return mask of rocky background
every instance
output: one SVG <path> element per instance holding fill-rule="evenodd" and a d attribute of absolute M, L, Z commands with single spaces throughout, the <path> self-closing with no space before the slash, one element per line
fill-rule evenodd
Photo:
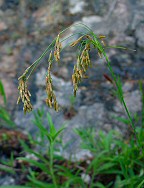
<path fill-rule="evenodd" d="M 87 25 L 97 34 L 103 34 L 107 36 L 107 41 L 109 45 L 121 45 L 137 51 L 127 51 L 116 49 L 108 49 L 107 52 L 114 70 L 117 75 L 119 75 L 123 82 L 123 88 L 127 104 L 131 113 L 134 114 L 141 111 L 141 99 L 138 84 L 139 80 L 144 80 L 144 39 L 143 35 L 144 31 L 144 0 L 58 0 L 20 0 L 0 0 L 0 78 L 4 85 L 8 101 L 7 108 L 18 128 L 35 136 L 38 130 L 32 122 L 34 117 L 33 113 L 23 115 L 22 106 L 16 106 L 18 94 L 17 88 L 18 84 L 17 78 L 22 74 L 24 70 L 36 60 L 61 30 L 78 22 L 81 22 Z M 53 81 L 58 101 L 61 106 L 61 110 L 57 113 L 47 107 L 44 102 L 46 97 L 45 90 L 45 75 L 47 68 L 47 55 L 42 61 L 37 70 L 35 70 L 29 82 L 29 88 L 32 94 L 32 101 L 35 111 L 43 107 L 46 113 L 50 113 L 57 128 L 65 124 L 67 128 L 64 132 L 63 139 L 65 143 L 69 143 L 65 155 L 77 152 L 80 153 L 79 144 L 79 138 L 73 132 L 73 128 L 83 128 L 94 127 L 97 135 L 99 129 L 106 131 L 114 129 L 119 131 L 126 135 L 129 131 L 127 126 L 117 121 L 115 117 L 125 117 L 125 114 L 117 98 L 112 95 L 113 87 L 103 76 L 104 73 L 110 75 L 105 65 L 105 60 L 100 58 L 92 51 L 91 56 L 93 66 L 88 73 L 89 78 L 84 80 L 80 85 L 77 98 L 74 101 L 73 94 L 73 89 L 71 81 L 71 75 L 73 70 L 73 66 L 76 62 L 76 55 L 73 49 L 68 48 L 62 53 L 60 65 L 55 65 L 53 72 Z M 77 30 L 74 26 L 65 36 Z M 44 115 L 44 122 L 47 126 L 47 119 Z"/>

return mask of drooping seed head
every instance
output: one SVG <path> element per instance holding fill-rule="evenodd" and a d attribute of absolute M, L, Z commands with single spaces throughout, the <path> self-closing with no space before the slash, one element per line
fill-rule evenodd
<path fill-rule="evenodd" d="M 24 105 L 23 107 L 24 113 L 32 111 L 33 108 L 31 102 L 30 104 L 30 99 L 31 95 L 28 89 L 27 88 L 26 78 L 25 77 L 21 77 L 21 79 L 19 79 L 19 84 L 18 88 L 19 92 L 19 96 L 17 101 L 17 105 L 20 101 L 20 100 L 22 101 Z"/>
<path fill-rule="evenodd" d="M 49 63 L 48 68 L 46 79 L 46 89 L 47 97 L 45 101 L 47 105 L 51 108 L 54 107 L 54 108 L 57 112 L 59 108 L 58 105 L 55 94 L 54 95 L 52 80 L 51 74 L 52 62 L 52 51 L 49 56 L 48 63 Z"/>

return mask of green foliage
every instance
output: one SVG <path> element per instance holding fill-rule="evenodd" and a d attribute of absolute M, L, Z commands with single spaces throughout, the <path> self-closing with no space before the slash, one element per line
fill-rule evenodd
<path fill-rule="evenodd" d="M 142 126 L 144 129 L 144 93 L 143 84 L 141 80 L 139 83 L 139 85 L 141 96 L 142 105 L 142 109 L 141 120 Z"/>
<path fill-rule="evenodd" d="M 5 106 L 7 101 L 6 100 L 6 96 L 3 84 L 1 80 L 0 81 L 0 94 L 3 98 L 3 99 Z"/>
<path fill-rule="evenodd" d="M 80 136 L 81 140 L 81 145 L 82 149 L 87 149 L 92 153 L 93 157 L 90 161 L 85 168 L 85 175 L 90 176 L 90 180 L 87 184 L 81 176 L 81 163 L 75 162 L 80 168 L 71 167 L 72 165 L 70 161 L 69 161 L 67 166 L 60 164 L 64 159 L 60 156 L 54 154 L 55 149 L 53 143 L 58 141 L 55 136 L 53 140 L 53 135 L 59 134 L 54 127 L 51 117 L 48 113 L 47 116 L 49 128 L 49 132 L 46 133 L 46 129 L 41 123 L 42 117 L 44 114 L 40 110 L 35 114 L 35 118 L 34 122 L 42 125 L 37 125 L 42 133 L 41 136 L 45 136 L 49 143 L 49 147 L 47 152 L 46 150 L 46 156 L 29 148 L 26 144 L 22 142 L 25 151 L 33 155 L 38 159 L 18 158 L 28 162 L 31 167 L 29 171 L 28 179 L 29 179 L 28 185 L 32 187 L 38 187 L 42 188 L 49 187 L 53 188 L 54 187 L 67 188 L 71 187 L 76 188 L 78 187 L 83 188 L 95 188 L 93 187 L 100 188 L 133 188 L 137 187 L 142 188 L 144 184 L 143 180 L 144 178 L 144 153 L 140 151 L 135 142 L 135 138 L 131 137 L 125 140 L 121 134 L 115 131 L 111 131 L 107 134 L 101 131 L 97 134 L 95 128 L 81 129 L 74 129 L 75 133 Z M 141 127 L 136 130 L 136 132 L 142 147 L 144 147 L 144 143 L 143 139 L 144 135 L 144 131 Z M 40 171 L 45 174 L 47 178 L 44 182 L 38 178 L 40 175 Z M 31 170 L 35 167 L 41 171 Z M 54 164 L 54 161 L 57 161 L 57 164 Z M 61 180 L 62 177 L 64 180 L 62 183 Z M 41 143 L 36 142 L 37 145 Z M 49 134 L 49 136 L 46 135 Z"/>
<path fill-rule="evenodd" d="M 24 186 L 19 186 L 13 185 L 15 186 L 12 185 L 10 186 L 0 186 L 0 188 L 30 188 L 32 187 Z"/>
<path fill-rule="evenodd" d="M 72 94 L 70 97 L 69 96 L 71 106 L 74 106 L 76 99 Z"/>
<path fill-rule="evenodd" d="M 55 171 L 53 167 L 54 153 L 54 145 L 57 139 L 60 134 L 65 128 L 63 127 L 57 131 L 54 125 L 50 115 L 48 113 L 46 114 L 48 122 L 49 130 L 49 132 L 43 125 L 43 119 L 44 113 L 43 108 L 42 110 L 38 110 L 36 114 L 35 112 L 34 115 L 35 118 L 33 122 L 39 129 L 40 134 L 42 142 L 43 140 L 44 142 L 46 137 L 46 141 L 49 142 L 49 146 L 48 151 L 46 151 L 48 159 L 44 157 L 43 158 L 43 154 L 38 153 L 29 148 L 24 142 L 21 142 L 24 149 L 31 154 L 33 154 L 39 161 L 32 159 L 21 157 L 17 159 L 19 159 L 25 161 L 38 168 L 47 175 L 47 177 L 51 176 L 53 184 L 53 187 L 52 184 L 48 184 L 40 181 L 36 179 L 36 173 L 30 169 L 30 174 L 28 177 L 30 181 L 30 183 L 28 184 L 32 185 L 37 186 L 41 188 L 46 187 L 52 187 L 56 188 L 57 186 L 57 184 L 54 172 Z M 40 144 L 42 143 L 36 142 L 34 143 L 36 144 Z"/>
<path fill-rule="evenodd" d="M 135 144 L 134 138 L 131 138 L 126 144 L 125 142 L 121 135 L 111 130 L 108 134 L 104 134 L 104 133 L 100 131 L 99 134 L 99 138 L 94 138 L 94 133 L 93 135 L 94 130 L 91 130 L 91 135 L 89 130 L 76 130 L 77 134 L 81 137 L 82 141 L 82 147 L 86 149 L 88 149 L 93 153 L 94 157 L 93 161 L 92 161 L 87 170 L 87 174 L 88 173 L 93 170 L 93 180 L 94 182 L 96 176 L 102 175 L 104 176 L 113 175 L 117 178 L 116 179 L 115 183 L 112 183 L 114 187 L 123 187 L 134 188 L 141 184 L 143 184 L 144 172 L 144 155 Z M 142 128 L 137 132 L 141 145 L 141 147 L 144 147 L 144 144 L 142 136 L 140 136 L 144 134 L 144 130 Z M 96 183 L 92 182 L 90 187 L 109 187 L 104 184 L 103 186 L 101 181 Z M 90 134 L 92 137 L 91 139 Z"/>
<path fill-rule="evenodd" d="M 0 116 L 1 124 L 0 125 L 5 125 L 5 124 L 9 126 L 15 126 L 15 124 L 11 119 L 11 117 L 9 113 L 6 109 L 6 105 L 7 101 L 5 92 L 3 84 L 1 80 L 0 81 L 0 94 L 3 98 L 3 101 L 4 105 L 2 105 L 4 106 L 0 105 Z"/>
<path fill-rule="evenodd" d="M 0 125 L 5 125 L 11 126 L 15 126 L 15 124 L 11 119 L 11 117 L 9 113 L 6 109 L 5 107 L 0 106 L 0 118 L 2 121 Z M 3 124 L 2 123 L 3 121 Z"/>

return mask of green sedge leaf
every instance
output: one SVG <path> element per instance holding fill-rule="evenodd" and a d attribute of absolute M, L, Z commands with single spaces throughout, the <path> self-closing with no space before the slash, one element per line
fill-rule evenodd
<path fill-rule="evenodd" d="M 33 165 L 41 169 L 42 171 L 47 173 L 47 174 L 51 173 L 49 171 L 48 165 L 47 167 L 46 164 L 41 162 L 39 162 L 35 160 L 22 157 L 18 157 L 17 159 L 25 161 L 31 164 L 32 165 Z"/>
<path fill-rule="evenodd" d="M 25 186 L 19 186 L 15 185 L 12 185 L 8 186 L 0 186 L 0 188 L 31 188 L 33 187 Z"/>
<path fill-rule="evenodd" d="M 6 96 L 3 84 L 1 80 L 0 81 L 0 94 L 3 98 L 3 99 L 5 106 L 7 102 L 6 97 Z"/>
<path fill-rule="evenodd" d="M 50 135 L 54 136 L 56 133 L 56 129 L 54 125 L 51 117 L 49 113 L 47 113 L 47 117 L 50 129 Z"/>
<path fill-rule="evenodd" d="M 56 133 L 53 137 L 53 140 L 55 140 L 65 128 L 66 127 L 62 128 L 58 131 Z"/>

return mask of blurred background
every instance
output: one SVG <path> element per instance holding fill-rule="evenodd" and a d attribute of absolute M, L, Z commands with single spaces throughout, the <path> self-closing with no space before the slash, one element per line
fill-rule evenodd
<path fill-rule="evenodd" d="M 139 79 L 144 81 L 144 39 L 143 35 L 144 31 L 144 0 L 53 0 L 0 0 L 0 79 L 3 83 L 7 99 L 6 109 L 10 115 L 12 120 L 21 134 L 24 132 L 30 133 L 34 138 L 38 130 L 32 121 L 34 117 L 33 113 L 23 115 L 22 105 L 16 105 L 18 94 L 18 78 L 24 71 L 24 70 L 36 60 L 57 35 L 62 30 L 78 22 L 82 22 L 91 28 L 97 35 L 101 34 L 107 36 L 106 41 L 108 45 L 117 45 L 126 47 L 137 51 L 114 49 L 107 49 L 107 53 L 111 61 L 111 64 L 116 74 L 122 79 L 125 98 L 130 111 L 133 115 L 141 112 L 141 98 L 138 86 Z M 81 128 L 94 127 L 96 132 L 101 129 L 107 132 L 113 129 L 120 131 L 126 136 L 128 128 L 115 117 L 126 117 L 124 112 L 118 100 L 113 94 L 113 86 L 102 76 L 105 74 L 110 75 L 105 65 L 105 60 L 100 58 L 94 51 L 90 53 L 93 66 L 88 72 L 89 79 L 84 79 L 80 85 L 77 97 L 73 98 L 73 87 L 71 81 L 71 76 L 73 71 L 73 67 L 76 62 L 76 54 L 74 49 L 70 48 L 66 48 L 61 55 L 60 65 L 55 64 L 52 71 L 54 88 L 61 110 L 57 113 L 47 107 L 44 101 L 46 97 L 45 88 L 45 76 L 48 65 L 47 61 L 48 55 L 43 59 L 40 64 L 31 77 L 28 84 L 32 97 L 31 101 L 34 106 L 34 111 L 44 108 L 45 113 L 50 112 L 55 125 L 58 129 L 64 124 L 68 127 L 64 132 L 63 138 L 65 143 L 70 143 L 67 148 L 65 154 L 72 152 L 80 152 L 79 145 L 79 141 L 77 137 L 73 132 L 73 128 Z M 1 132 L 9 129 L 11 125 L 0 120 Z M 65 33 L 64 37 L 78 30 L 74 25 L 72 28 Z M 45 115 L 43 118 L 44 123 L 47 124 L 47 119 Z M 3 99 L 1 96 L 0 103 L 3 106 Z M 4 149 L 1 143 L 1 151 Z"/>

